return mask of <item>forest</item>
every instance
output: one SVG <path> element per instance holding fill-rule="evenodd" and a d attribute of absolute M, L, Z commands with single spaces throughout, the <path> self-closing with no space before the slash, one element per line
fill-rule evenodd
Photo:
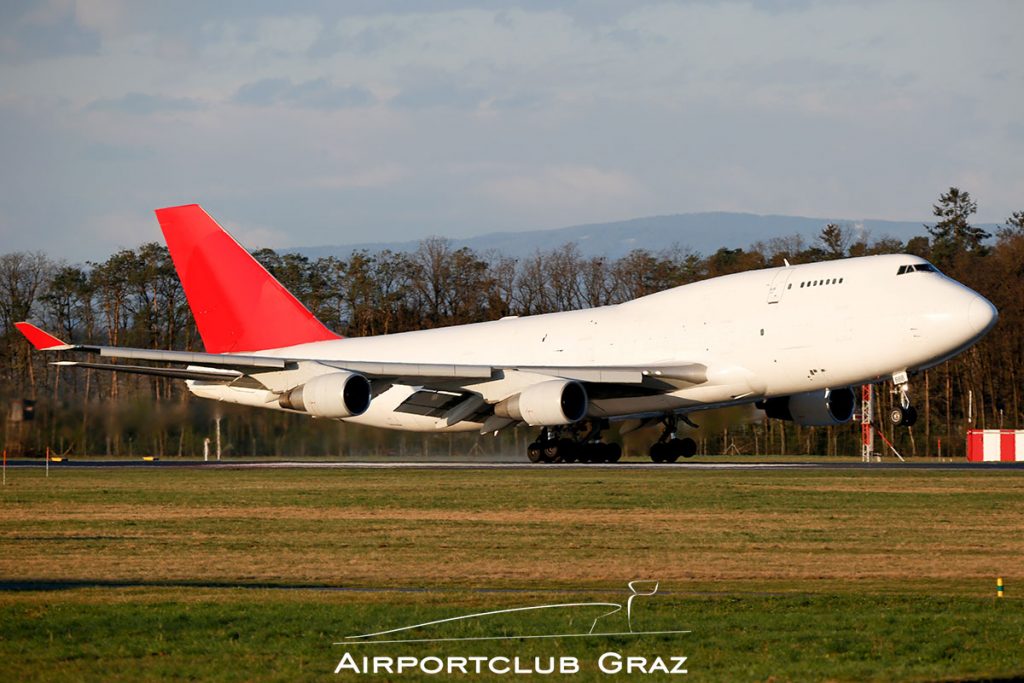
<path fill-rule="evenodd" d="M 523 259 L 454 248 L 444 237 L 425 238 L 414 252 L 357 252 L 345 259 L 307 257 L 260 248 L 253 255 L 330 328 L 346 336 L 374 335 L 613 304 L 691 282 L 745 270 L 873 254 L 910 253 L 927 258 L 943 272 L 986 296 L 1000 311 L 999 323 L 980 344 L 953 360 L 913 378 L 914 401 L 921 415 L 913 428 L 891 427 L 883 418 L 894 399 L 889 384 L 878 385 L 878 423 L 903 456 L 963 457 L 966 428 L 1024 428 L 1020 390 L 1024 352 L 1024 211 L 1015 212 L 994 235 L 972 223 L 978 205 L 968 192 L 951 186 L 931 209 L 934 219 L 909 241 L 860 233 L 853 225 L 827 224 L 813 241 L 794 235 L 703 255 L 680 246 L 659 253 L 638 249 L 619 259 L 584 257 L 573 243 Z M 218 404 L 190 397 L 180 381 L 53 366 L 51 357 L 33 351 L 12 324 L 27 319 L 71 342 L 201 351 L 202 344 L 166 248 L 156 242 L 118 251 L 102 262 L 66 263 L 35 251 L 0 254 L 0 398 L 6 414 L 3 446 L 13 453 L 38 454 L 47 448 L 64 455 L 198 457 L 219 421 L 224 457 L 427 456 L 522 451 L 533 436 L 520 429 L 493 436 L 417 434 L 384 431 L 288 414 Z M 826 428 L 809 428 L 766 418 L 752 407 L 694 413 L 701 454 L 860 454 L 859 424 Z M 651 430 L 624 438 L 627 453 L 641 454 L 658 433 Z M 34 420 L 21 422 L 15 400 L 36 400 Z"/>

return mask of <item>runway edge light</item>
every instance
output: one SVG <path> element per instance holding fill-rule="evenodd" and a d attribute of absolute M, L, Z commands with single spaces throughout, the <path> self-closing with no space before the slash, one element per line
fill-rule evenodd
<path fill-rule="evenodd" d="M 997 588 L 997 598 L 1004 598 L 1004 585 L 1002 577 L 998 577 L 996 582 Z"/>

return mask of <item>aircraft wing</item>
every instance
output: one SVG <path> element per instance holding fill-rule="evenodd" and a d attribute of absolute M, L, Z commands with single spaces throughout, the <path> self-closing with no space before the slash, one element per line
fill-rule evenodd
<path fill-rule="evenodd" d="M 37 350 L 81 352 L 108 358 L 201 366 L 188 370 L 205 378 L 215 375 L 230 378 L 246 374 L 296 369 L 299 362 L 318 362 L 328 366 L 360 373 L 372 378 L 394 378 L 407 377 L 456 379 L 465 378 L 490 378 L 494 372 L 490 366 L 468 365 L 392 363 L 356 361 L 325 361 L 308 358 L 286 358 L 227 353 L 219 354 L 94 345 L 69 344 L 28 322 L 19 322 L 14 324 Z M 130 366 L 113 363 L 84 363 L 72 361 L 57 361 L 61 365 L 72 365 L 117 371 L 133 371 L 139 374 L 151 374 L 165 376 L 185 376 L 167 374 L 168 368 L 144 366 Z M 202 368 L 217 369 L 222 372 L 206 372 Z"/>
<path fill-rule="evenodd" d="M 80 352 L 107 358 L 183 365 L 187 368 L 73 361 L 61 360 L 54 364 L 176 378 L 231 382 L 243 376 L 298 369 L 300 363 L 311 362 L 364 375 L 369 378 L 442 389 L 474 380 L 483 381 L 498 378 L 503 372 L 517 371 L 575 380 L 590 385 L 605 385 L 596 392 L 610 395 L 640 393 L 654 393 L 660 390 L 670 390 L 680 382 L 688 384 L 701 384 L 707 381 L 707 367 L 702 364 L 603 367 L 571 366 L 538 366 L 504 367 L 468 364 L 430 364 L 303 358 L 274 357 L 226 353 L 219 354 L 93 345 L 69 344 L 28 322 L 19 322 L 14 325 L 38 350 Z"/>

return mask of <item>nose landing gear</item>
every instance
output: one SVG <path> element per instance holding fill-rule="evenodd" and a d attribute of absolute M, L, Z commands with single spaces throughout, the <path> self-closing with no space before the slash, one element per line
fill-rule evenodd
<path fill-rule="evenodd" d="M 909 379 L 906 370 L 893 374 L 893 380 L 895 384 L 895 391 L 899 393 L 900 406 L 892 408 L 889 414 L 889 418 L 893 425 L 909 427 L 916 423 L 918 416 L 917 410 L 911 405 Z"/>

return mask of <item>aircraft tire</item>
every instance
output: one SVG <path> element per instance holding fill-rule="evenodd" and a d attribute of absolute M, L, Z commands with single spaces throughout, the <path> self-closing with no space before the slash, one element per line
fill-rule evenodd
<path fill-rule="evenodd" d="M 684 458 L 691 458 L 696 454 L 697 448 L 696 442 L 691 438 L 687 437 L 680 440 L 680 455 Z"/>
<path fill-rule="evenodd" d="M 543 461 L 542 450 L 539 442 L 532 442 L 527 448 L 527 456 L 531 463 L 539 463 Z"/>
<path fill-rule="evenodd" d="M 901 407 L 893 408 L 890 412 L 890 420 L 893 425 L 910 427 L 916 423 L 918 416 L 917 409 L 912 406 L 905 409 Z"/>
<path fill-rule="evenodd" d="M 656 463 L 663 463 L 667 461 L 667 443 L 657 442 L 651 446 L 649 450 L 649 454 L 652 461 Z"/>
<path fill-rule="evenodd" d="M 557 444 L 558 452 L 558 459 L 555 461 L 565 463 L 574 462 L 580 459 L 581 451 L 578 444 L 569 438 L 563 438 L 558 440 Z"/>
<path fill-rule="evenodd" d="M 604 455 L 605 453 L 604 462 L 614 463 L 620 461 L 622 454 L 622 447 L 617 443 L 608 443 L 603 445 Z"/>
<path fill-rule="evenodd" d="M 559 451 L 559 444 L 557 440 L 552 439 L 542 443 L 541 449 L 542 461 L 546 463 L 556 463 L 561 461 L 561 455 Z"/>
<path fill-rule="evenodd" d="M 665 444 L 663 458 L 662 462 L 668 463 L 672 463 L 676 462 L 682 453 L 683 447 L 683 440 L 676 438 L 674 438 Z"/>

